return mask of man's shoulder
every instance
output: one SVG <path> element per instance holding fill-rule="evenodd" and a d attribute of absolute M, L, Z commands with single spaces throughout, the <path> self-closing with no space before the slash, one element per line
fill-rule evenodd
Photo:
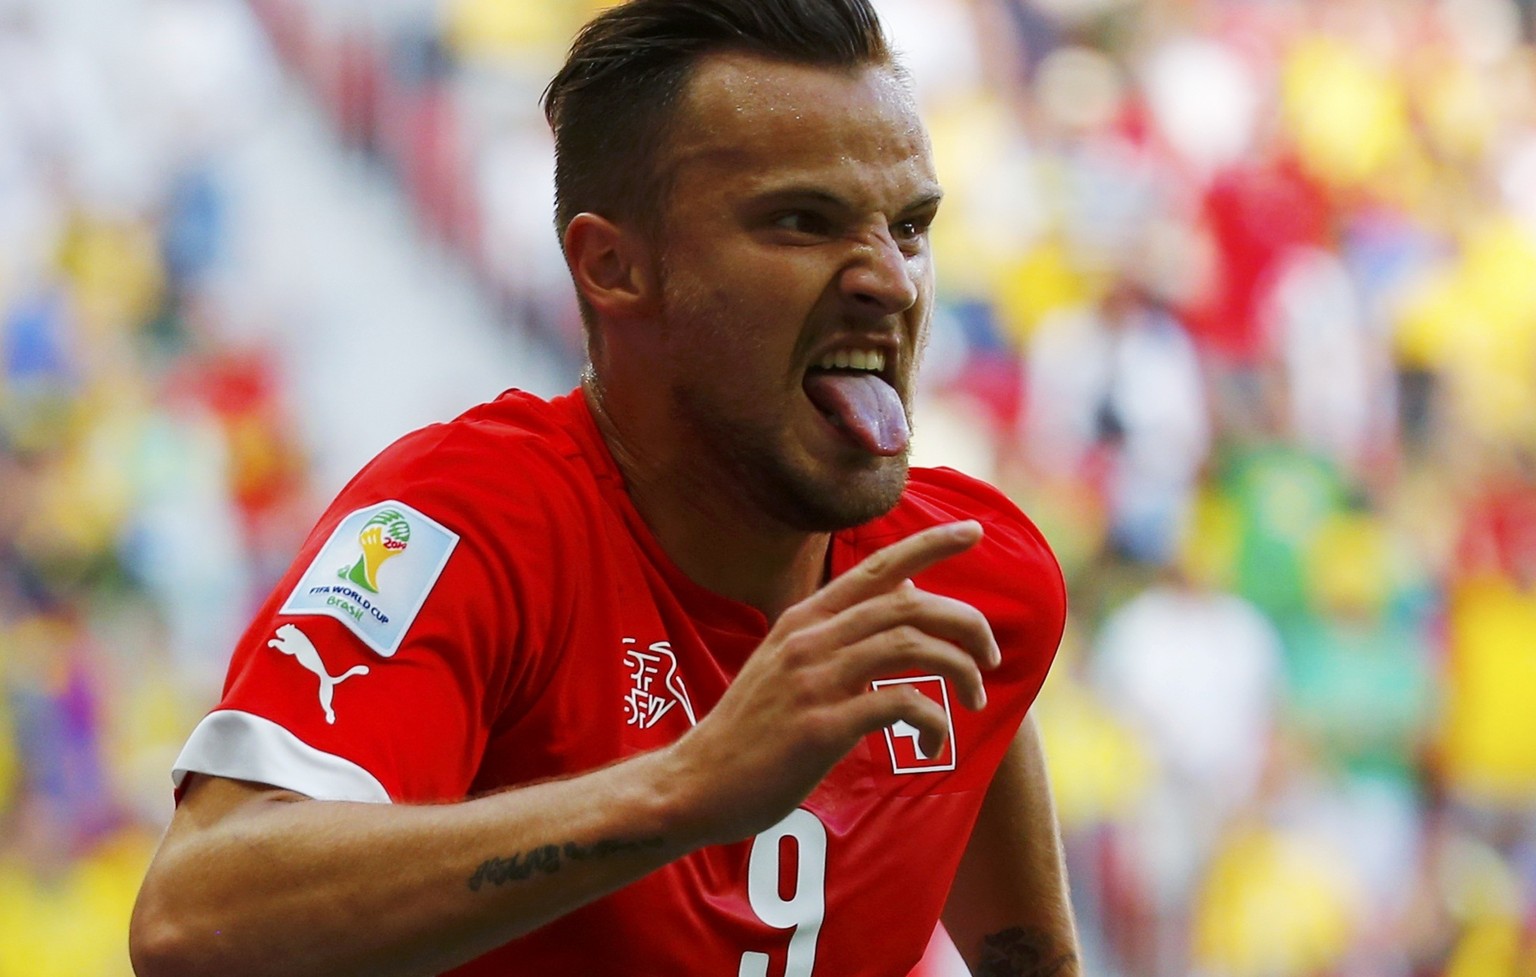
<path fill-rule="evenodd" d="M 375 457 L 363 474 L 429 465 L 435 479 L 476 481 L 492 469 L 503 478 L 509 474 L 540 474 L 581 461 L 582 451 L 572 426 L 574 410 L 570 394 L 550 401 L 518 390 L 509 390 L 495 399 L 473 407 L 450 421 L 432 424 L 402 436 Z"/>
<path fill-rule="evenodd" d="M 602 472 L 581 439 L 579 394 L 546 400 L 518 391 L 511 391 L 476 407 L 449 421 L 430 425 L 403 436 L 380 452 L 338 494 L 327 515 L 331 517 L 387 499 L 413 507 L 460 535 L 484 530 L 496 536 L 515 535 L 525 548 L 544 536 L 561 536 L 560 527 L 590 519 L 598 495 L 597 484 Z"/>
<path fill-rule="evenodd" d="M 972 519 L 981 523 L 988 536 L 1001 535 L 1000 541 L 1023 551 L 1050 553 L 1049 545 L 1036 525 L 1004 492 L 989 483 L 950 468 L 913 468 L 898 506 L 885 518 L 901 536 L 930 526 L 960 520 Z"/>
<path fill-rule="evenodd" d="M 1038 527 L 1005 493 L 988 483 L 950 468 L 913 468 L 900 502 L 890 513 L 865 527 L 866 545 L 873 549 L 935 525 L 962 520 L 975 520 L 983 526 L 983 541 L 959 558 L 939 564 L 924 576 L 935 584 L 943 582 L 944 589 L 979 597 L 990 592 L 1007 603 L 1016 597 L 1047 611 L 1049 617 L 1065 616 L 1065 587 L 1056 557 Z"/>

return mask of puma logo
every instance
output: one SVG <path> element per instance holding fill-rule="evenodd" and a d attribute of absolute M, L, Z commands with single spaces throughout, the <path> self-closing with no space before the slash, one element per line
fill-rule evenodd
<path fill-rule="evenodd" d="M 277 629 L 276 636 L 268 642 L 268 646 L 295 658 L 301 666 L 319 678 L 319 699 L 329 725 L 336 722 L 332 703 L 336 686 L 350 677 L 369 674 L 369 668 L 364 665 L 354 666 L 338 676 L 333 676 L 328 673 L 318 651 L 307 636 L 294 624 L 284 624 Z"/>

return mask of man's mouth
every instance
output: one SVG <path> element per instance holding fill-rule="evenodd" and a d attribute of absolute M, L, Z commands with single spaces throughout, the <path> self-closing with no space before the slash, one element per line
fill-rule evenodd
<path fill-rule="evenodd" d="M 885 350 L 848 347 L 827 352 L 808 372 L 803 385 L 808 398 L 848 440 L 869 453 L 885 456 L 900 455 L 906 448 L 910 438 L 905 409 L 886 369 L 888 356 Z"/>
<path fill-rule="evenodd" d="M 884 374 L 888 355 L 882 350 L 871 350 L 852 348 L 846 348 L 829 352 L 822 357 L 814 368 L 822 370 L 847 370 Z"/>

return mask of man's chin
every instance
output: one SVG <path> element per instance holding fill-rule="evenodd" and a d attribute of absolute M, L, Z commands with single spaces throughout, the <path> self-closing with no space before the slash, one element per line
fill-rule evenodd
<path fill-rule="evenodd" d="M 770 490 L 771 500 L 765 500 L 776 517 L 793 528 L 807 532 L 834 532 L 860 526 L 890 512 L 899 501 L 907 483 L 908 465 L 906 453 L 879 459 L 877 463 L 860 471 L 829 481 L 810 479 L 788 480 Z"/>

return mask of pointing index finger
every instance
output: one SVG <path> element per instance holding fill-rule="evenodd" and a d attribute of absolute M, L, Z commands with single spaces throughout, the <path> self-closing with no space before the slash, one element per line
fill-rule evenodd
<path fill-rule="evenodd" d="M 863 601 L 888 591 L 925 569 L 971 548 L 983 537 L 981 524 L 973 520 L 965 520 L 931 527 L 876 551 L 854 567 L 830 582 L 815 598 L 825 613 L 834 614 Z"/>

